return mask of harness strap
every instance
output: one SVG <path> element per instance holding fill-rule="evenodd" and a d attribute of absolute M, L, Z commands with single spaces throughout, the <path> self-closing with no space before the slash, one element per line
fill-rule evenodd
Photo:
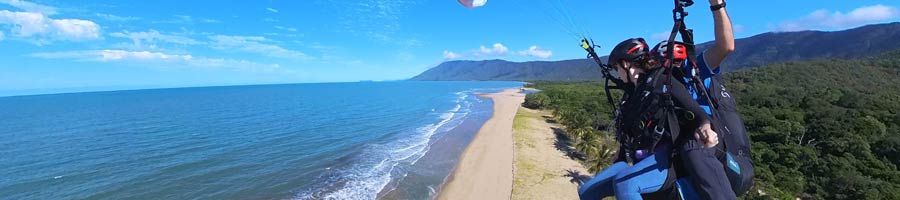
<path fill-rule="evenodd" d="M 663 81 L 661 99 L 661 106 L 662 112 L 658 114 L 658 119 L 661 119 L 654 128 L 654 130 L 661 126 L 665 129 L 669 129 L 669 135 L 674 139 L 673 131 L 681 131 L 676 129 L 677 121 L 677 117 L 673 119 L 675 106 L 669 88 L 671 87 L 672 71 L 673 65 L 675 60 L 674 55 L 674 48 L 667 48 L 666 53 L 667 58 L 662 67 Z M 694 3 L 692 1 L 674 0 L 675 4 L 675 9 L 673 9 L 673 19 L 675 22 L 666 44 L 670 47 L 674 47 L 675 37 L 684 29 L 684 18 L 688 13 L 684 11 L 684 7 L 689 6 Z M 653 143 L 650 148 L 652 152 L 661 140 L 662 134 L 657 133 L 653 135 Z M 654 80 L 654 87 L 655 85 L 656 80 Z"/>
<path fill-rule="evenodd" d="M 587 57 L 597 63 L 600 68 L 601 73 L 605 80 L 604 86 L 604 90 L 606 94 L 607 100 L 613 110 L 618 110 L 617 106 L 614 102 L 611 94 L 609 89 L 625 89 L 625 85 L 624 81 L 616 78 L 611 75 L 610 71 L 613 68 L 607 64 L 603 64 L 599 57 L 596 53 L 594 47 L 600 47 L 598 45 L 594 45 L 592 39 L 590 42 L 587 38 L 583 38 L 581 42 L 581 47 L 588 52 Z M 608 85 L 611 81 L 615 85 L 613 86 Z M 613 113 L 613 118 L 617 118 L 616 113 Z"/>
<path fill-rule="evenodd" d="M 697 56 L 695 42 L 694 44 L 693 30 L 687 28 L 684 21 L 684 17 L 688 15 L 684 8 L 683 4 L 679 3 L 682 0 L 675 0 L 676 7 L 673 11 L 673 19 L 676 21 L 668 41 L 668 45 L 674 45 L 675 34 L 681 34 L 682 42 L 686 45 L 687 61 L 690 66 L 693 73 L 689 82 L 696 89 L 697 95 L 710 104 L 711 108 L 710 109 L 712 116 L 711 120 L 721 120 L 718 113 L 719 103 L 717 98 L 709 94 L 707 88 L 699 77 L 699 67 L 697 63 Z M 666 62 L 671 68 L 671 65 L 674 61 L 674 48 L 669 48 Z M 726 127 L 719 128 L 727 134 L 731 134 L 730 130 Z M 721 140 L 726 150 L 728 145 L 728 140 Z M 719 123 L 720 126 L 725 126 L 725 123 Z M 681 77 L 685 77 L 682 71 Z"/>

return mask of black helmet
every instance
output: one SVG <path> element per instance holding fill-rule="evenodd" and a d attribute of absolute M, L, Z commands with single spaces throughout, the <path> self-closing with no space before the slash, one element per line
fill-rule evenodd
<path fill-rule="evenodd" d="M 621 42 L 613 48 L 614 49 L 610 52 L 607 64 L 613 65 L 617 63 L 622 60 L 625 60 L 631 62 L 643 62 L 647 60 L 649 52 L 648 46 L 643 38 L 631 38 Z"/>

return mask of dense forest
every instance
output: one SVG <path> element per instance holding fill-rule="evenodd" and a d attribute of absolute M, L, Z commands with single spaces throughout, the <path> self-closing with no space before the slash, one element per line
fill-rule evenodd
<path fill-rule="evenodd" d="M 724 74 L 725 85 L 737 100 L 752 141 L 752 156 L 756 168 L 755 187 L 741 199 L 900 199 L 900 131 L 900 51 L 857 60 L 824 60 L 782 63 Z M 566 134 L 573 139 L 573 146 L 585 156 L 583 161 L 593 173 L 608 165 L 617 147 L 610 130 L 611 107 L 607 104 L 601 82 L 562 83 L 558 82 L 538 82 L 531 85 L 542 92 L 527 95 L 524 107 L 550 109 L 560 123 L 566 126 Z"/>

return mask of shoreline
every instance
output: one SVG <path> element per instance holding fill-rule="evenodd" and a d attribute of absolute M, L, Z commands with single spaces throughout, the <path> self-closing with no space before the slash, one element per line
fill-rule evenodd
<path fill-rule="evenodd" d="M 493 100 L 493 114 L 481 127 L 460 156 L 459 161 L 441 186 L 436 199 L 510 199 L 513 187 L 513 162 L 514 158 L 513 129 L 513 121 L 516 113 L 524 100 L 525 95 L 520 92 L 521 88 L 505 89 L 499 93 L 483 94 L 479 95 Z"/>
<path fill-rule="evenodd" d="M 466 98 L 471 98 L 471 107 L 467 107 L 465 116 L 459 124 L 437 134 L 431 138 L 431 144 L 421 159 L 410 165 L 404 176 L 394 179 L 379 192 L 376 199 L 427 199 L 434 198 L 446 182 L 447 176 L 452 173 L 458 162 L 459 157 L 482 126 L 491 116 L 493 111 L 491 100 L 472 93 Z"/>

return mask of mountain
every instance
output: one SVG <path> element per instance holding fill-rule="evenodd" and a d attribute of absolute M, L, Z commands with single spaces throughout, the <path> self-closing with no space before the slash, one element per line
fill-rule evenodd
<path fill-rule="evenodd" d="M 848 59 L 864 58 L 900 48 L 900 22 L 870 25 L 847 30 L 830 32 L 820 31 L 782 32 L 778 33 L 770 32 L 736 40 L 736 50 L 726 60 L 722 66 L 725 71 L 735 71 L 775 63 L 833 58 Z M 501 60 L 471 61 L 448 61 L 430 69 L 410 79 L 427 81 L 448 80 L 502 80 L 531 81 L 536 80 L 561 81 L 600 80 L 599 70 L 594 62 L 584 59 L 573 60 L 518 62 L 512 62 Z M 712 46 L 714 42 L 707 42 L 698 45 L 698 49 L 702 50 Z"/>
<path fill-rule="evenodd" d="M 418 75 L 409 80 L 437 81 L 456 80 L 480 80 L 527 81 L 541 80 L 560 81 L 573 81 L 596 80 L 601 79 L 600 72 L 596 64 L 591 61 L 584 59 L 574 59 L 576 60 L 547 61 L 513 62 L 502 60 L 468 61 L 451 61 L 445 62 Z"/>
<path fill-rule="evenodd" d="M 847 30 L 830 32 L 818 31 L 785 32 L 777 33 L 770 32 L 736 40 L 735 51 L 724 61 L 725 71 L 732 71 L 764 65 L 789 61 L 800 61 L 820 59 L 854 59 L 877 55 L 900 48 L 900 22 L 893 23 L 869 25 Z M 704 49 L 712 46 L 714 42 L 707 42 L 698 45 L 698 49 Z"/>

